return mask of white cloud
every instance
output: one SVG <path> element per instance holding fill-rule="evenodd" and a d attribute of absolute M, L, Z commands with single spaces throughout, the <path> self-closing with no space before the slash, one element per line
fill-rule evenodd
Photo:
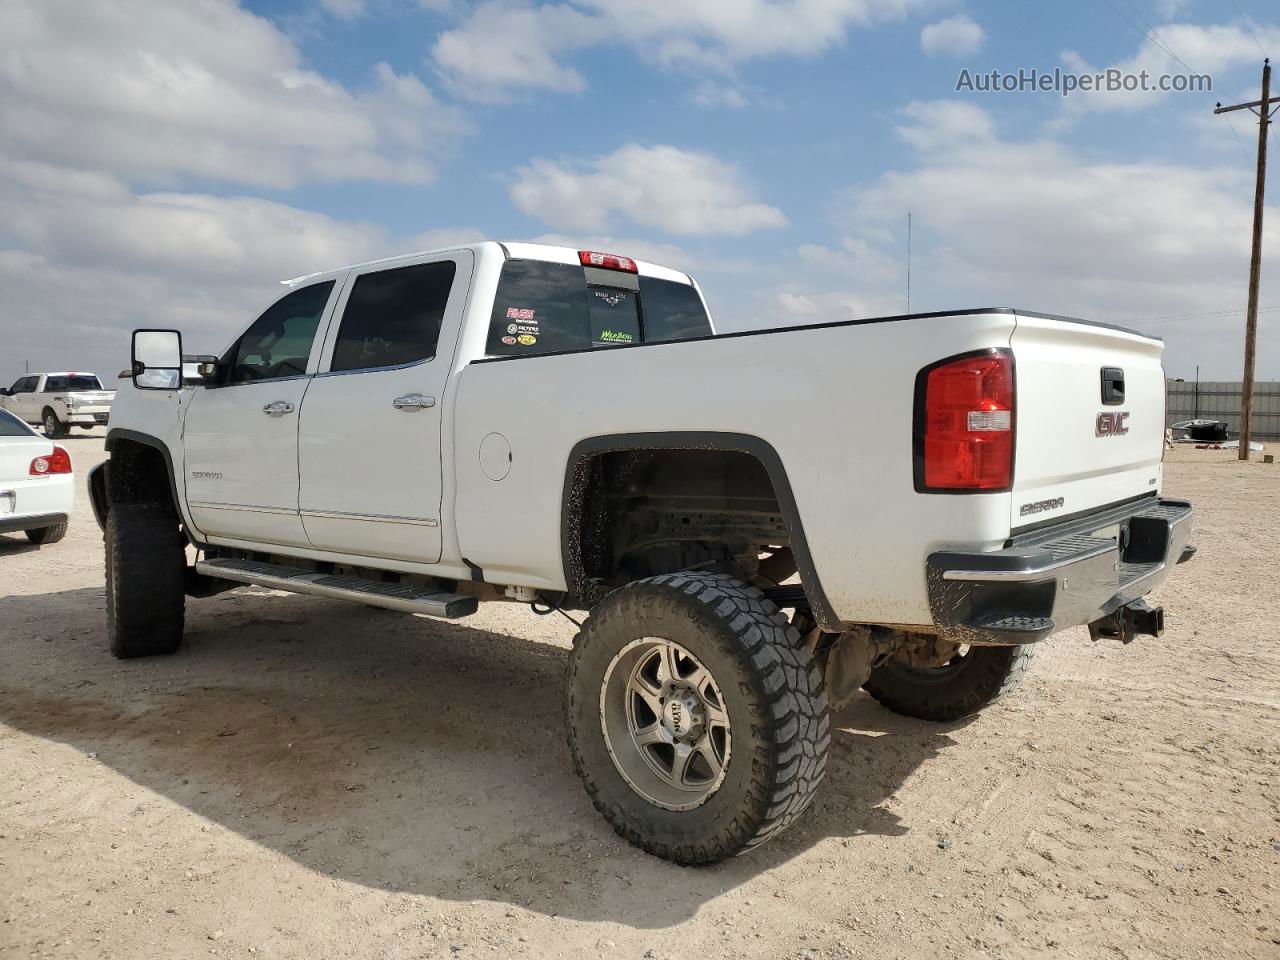
<path fill-rule="evenodd" d="M 556 54 L 589 45 L 604 38 L 605 23 L 567 5 L 523 6 L 500 0 L 490 0 L 477 6 L 461 28 L 441 33 L 432 51 L 437 66 L 454 95 L 478 101 L 502 101 L 511 88 L 524 87 L 564 93 L 584 90 L 585 81 L 579 72 L 556 62 Z"/>
<path fill-rule="evenodd" d="M 419 183 L 433 179 L 440 159 L 467 129 L 458 111 L 442 104 L 418 78 L 378 65 L 367 89 L 352 91 L 302 66 L 296 46 L 273 25 L 226 0 L 158 4 L 137 0 L 88 4 L 64 0 L 7 0 L 5 12 L 6 54 L 0 61 L 0 147 L 12 157 L 77 167 L 91 157 L 94 166 L 131 179 L 170 183 L 189 176 L 284 188 L 303 181 L 361 179 Z"/>
<path fill-rule="evenodd" d="M 903 116 L 914 122 L 895 129 L 898 135 L 917 151 L 932 151 L 957 146 L 988 142 L 995 137 L 995 127 L 990 115 L 980 107 L 961 101 L 916 101 L 902 109 Z"/>
<path fill-rule="evenodd" d="M 354 19 L 362 15 L 365 11 L 365 0 L 319 0 L 321 8 L 341 19 L 348 20 Z"/>
<path fill-rule="evenodd" d="M 737 168 L 707 154 L 662 145 L 650 147 L 630 144 L 610 154 L 585 162 L 564 163 L 541 158 L 519 168 L 510 198 L 523 212 L 539 218 L 556 230 L 596 232 L 607 230 L 612 215 L 620 213 L 636 224 L 680 235 L 710 234 L 741 235 L 787 223 L 781 210 L 758 201 Z"/>
<path fill-rule="evenodd" d="M 573 0 L 556 3 L 534 3 L 527 0 L 485 0 L 458 27 L 441 35 L 432 50 L 435 64 L 457 95 L 485 101 L 500 100 L 523 88 L 575 93 L 585 88 L 585 80 L 578 71 L 561 63 L 559 58 L 590 46 L 625 44 L 650 61 L 704 73 L 727 73 L 735 64 L 766 57 L 817 55 L 842 42 L 850 29 L 899 18 L 931 4 L 932 0 L 647 0 L 641 5 L 610 0 Z"/>
<path fill-rule="evenodd" d="M 965 14 L 959 14 L 925 26 L 922 30 L 920 39 L 922 50 L 929 56 L 944 55 L 960 57 L 973 55 L 981 49 L 985 40 L 985 33 L 981 25 Z"/>
<path fill-rule="evenodd" d="M 1146 72 L 1153 82 L 1162 75 L 1208 74 L 1214 77 L 1215 92 L 1221 84 L 1221 73 L 1248 65 L 1261 66 L 1259 44 L 1266 49 L 1280 49 L 1280 27 L 1258 26 L 1251 32 L 1243 26 L 1219 25 L 1166 24 L 1158 28 L 1157 34 L 1162 46 L 1149 39 L 1144 39 L 1134 57 L 1102 68 L 1095 67 L 1075 51 L 1065 51 L 1062 56 L 1063 64 L 1073 72 L 1093 74 L 1110 69 L 1134 75 Z M 1065 101 L 1068 117 L 1091 111 L 1133 111 L 1149 107 L 1152 103 L 1171 96 L 1196 97 L 1209 102 L 1222 96 L 1214 92 L 1180 93 L 1135 90 L 1075 92 Z M 1176 53 L 1178 60 L 1171 56 L 1166 49 Z"/>
<path fill-rule="evenodd" d="M 690 95 L 693 102 L 699 106 L 709 108 L 743 109 L 749 105 L 751 100 L 742 88 L 735 84 L 707 80 L 699 83 Z"/>
<path fill-rule="evenodd" d="M 905 215 L 915 213 L 914 311 L 987 305 L 1024 307 L 1118 323 L 1244 307 L 1252 191 L 1251 171 L 1160 162 L 1111 163 L 1095 161 L 1058 142 L 1006 140 L 962 104 L 911 104 L 900 134 L 915 152 L 915 163 L 844 194 L 845 238 L 836 246 L 809 246 L 798 251 L 796 276 L 780 288 L 789 298 L 766 297 L 764 319 L 777 324 L 773 309 L 788 309 L 793 316 L 831 319 L 842 303 L 864 315 L 901 312 L 905 291 Z M 1166 366 L 1179 376 L 1199 363 L 1214 376 L 1232 380 L 1240 368 L 1241 317 L 1134 325 L 1167 339 Z M 1259 345 L 1262 369 L 1280 369 L 1280 345 L 1270 340 Z M 1280 209 L 1270 209 L 1266 242 L 1270 250 L 1280 243 Z M 983 135 L 954 140 L 958 119 Z"/>
<path fill-rule="evenodd" d="M 136 193 L 110 175 L 0 158 L 0 288 L 4 289 L 5 346 L 0 378 L 6 385 L 21 360 L 31 360 L 33 368 L 81 366 L 112 375 L 127 363 L 128 330 L 142 325 L 183 328 L 192 351 L 216 351 L 280 291 L 279 280 L 358 261 L 475 239 L 478 230 L 441 230 L 402 239 L 369 222 L 347 221 L 254 197 L 224 197 L 166 192 Z"/>
<path fill-rule="evenodd" d="M 1190 6 L 1190 0 L 1157 0 L 1155 7 L 1157 17 L 1162 21 L 1173 20 L 1187 11 Z"/>

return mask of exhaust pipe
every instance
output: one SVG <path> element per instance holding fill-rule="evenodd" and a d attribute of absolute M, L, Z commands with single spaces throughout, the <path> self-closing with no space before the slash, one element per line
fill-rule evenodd
<path fill-rule="evenodd" d="M 1161 637 L 1164 631 L 1164 608 L 1152 606 L 1141 598 L 1117 609 L 1108 616 L 1095 621 L 1089 624 L 1091 640 L 1106 639 L 1118 639 L 1124 644 L 1131 643 L 1136 636 L 1143 635 Z"/>

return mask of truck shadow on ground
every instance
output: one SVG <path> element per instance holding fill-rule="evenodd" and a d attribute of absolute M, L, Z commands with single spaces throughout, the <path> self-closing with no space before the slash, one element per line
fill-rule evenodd
<path fill-rule="evenodd" d="M 242 591 L 188 603 L 187 640 L 177 656 L 141 661 L 115 662 L 105 648 L 102 589 L 0 598 L 0 618 L 10 635 L 0 647 L 0 720 L 20 731 L 69 745 L 154 793 L 326 876 L 377 887 L 459 900 L 487 899 L 550 914 L 660 929 L 690 918 L 703 903 L 832 838 L 905 834 L 905 827 L 882 805 L 914 770 L 953 743 L 946 728 L 898 718 L 864 696 L 834 718 L 831 763 L 820 796 L 801 823 L 751 855 L 708 869 L 683 869 L 649 857 L 620 840 L 590 806 L 568 760 L 560 712 L 564 648 L 468 627 L 323 601 Z M 149 846 L 185 863 L 179 841 L 153 837 Z M 548 626 L 531 623 L 531 631 L 547 636 Z"/>
<path fill-rule="evenodd" d="M 22 532 L 14 534 L 0 534 L 0 556 L 12 556 L 37 550 L 39 547 L 31 543 Z"/>

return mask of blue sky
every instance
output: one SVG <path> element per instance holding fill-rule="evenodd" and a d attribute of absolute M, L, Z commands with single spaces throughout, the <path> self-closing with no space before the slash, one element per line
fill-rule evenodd
<path fill-rule="evenodd" d="M 21 372 L 21 365 L 119 369 L 133 325 L 181 326 L 193 346 L 217 349 L 275 294 L 274 280 L 347 262 L 480 237 L 560 240 L 658 260 L 697 274 L 725 330 L 901 312 L 905 306 L 905 215 L 914 215 L 913 310 L 1009 304 L 1129 324 L 1166 338 L 1171 375 L 1239 378 L 1256 122 L 1249 114 L 1213 117 L 1213 102 L 1256 98 L 1263 51 L 1280 50 L 1280 16 L 1257 0 L 1083 0 L 1077 4 L 942 0 L 491 0 L 478 4 L 452 0 L 193 0 L 160 8 L 140 1 L 88 6 L 63 0 L 9 0 L 0 16 L 18 54 L 0 66 L 0 276 L 7 290 L 0 381 Z M 958 71 L 1056 69 L 1211 73 L 1214 92 L 1157 94 L 955 93 Z M 1280 378 L 1280 280 L 1265 268 L 1259 375 Z M 1274 193 L 1267 254 L 1280 239 Z"/>

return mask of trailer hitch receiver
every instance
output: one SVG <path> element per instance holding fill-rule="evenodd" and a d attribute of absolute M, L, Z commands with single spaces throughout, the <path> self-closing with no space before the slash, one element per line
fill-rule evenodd
<path fill-rule="evenodd" d="M 1118 639 L 1125 644 L 1132 642 L 1135 637 L 1141 635 L 1160 637 L 1164 631 L 1164 608 L 1152 606 L 1140 598 L 1116 609 L 1113 613 L 1089 624 L 1091 640 L 1105 639 Z"/>

